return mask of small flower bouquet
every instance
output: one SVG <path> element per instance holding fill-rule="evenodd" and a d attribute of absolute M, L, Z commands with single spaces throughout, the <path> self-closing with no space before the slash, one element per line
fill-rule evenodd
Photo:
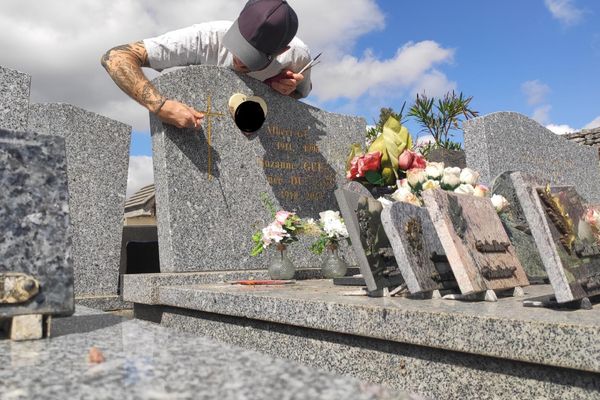
<path fill-rule="evenodd" d="M 281 251 L 280 247 L 292 243 L 298 240 L 297 236 L 303 228 L 304 223 L 301 218 L 294 213 L 283 210 L 279 210 L 275 215 L 275 220 L 261 230 L 255 233 L 252 237 L 254 245 L 250 255 L 256 256 L 262 253 L 268 247 L 273 244 L 277 245 Z"/>
<path fill-rule="evenodd" d="M 590 208 L 586 212 L 584 216 L 584 221 L 589 225 L 592 234 L 598 244 L 600 245 L 600 211 L 595 209 Z"/>
<path fill-rule="evenodd" d="M 310 250 L 316 254 L 321 254 L 327 247 L 331 248 L 333 247 L 337 248 L 341 240 L 348 240 L 348 232 L 343 220 L 340 215 L 339 211 L 328 210 L 323 212 L 319 213 L 320 218 L 318 224 L 318 229 L 319 235 L 318 239 L 311 245 Z"/>

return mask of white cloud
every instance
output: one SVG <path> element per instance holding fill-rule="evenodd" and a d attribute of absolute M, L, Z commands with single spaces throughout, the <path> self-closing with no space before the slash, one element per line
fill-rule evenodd
<path fill-rule="evenodd" d="M 549 124 L 550 120 L 550 118 L 549 114 L 552 107 L 551 105 L 543 105 L 534 109 L 532 116 L 532 119 L 543 125 Z"/>
<path fill-rule="evenodd" d="M 565 124 L 560 125 L 552 124 L 548 124 L 550 125 L 546 125 L 546 128 L 555 133 L 555 134 L 562 135 L 575 132 L 577 130 Z"/>
<path fill-rule="evenodd" d="M 131 156 L 129 163 L 128 179 L 126 196 L 128 197 L 144 186 L 154 183 L 152 157 L 146 156 Z"/>
<path fill-rule="evenodd" d="M 424 146 L 430 143 L 434 143 L 436 141 L 435 140 L 434 136 L 429 134 L 430 135 L 426 135 L 420 136 L 416 139 L 416 146 L 419 147 Z"/>
<path fill-rule="evenodd" d="M 583 129 L 590 129 L 600 127 L 600 116 L 598 116 L 592 121 L 584 126 Z"/>
<path fill-rule="evenodd" d="M 538 80 L 532 80 L 522 83 L 521 88 L 522 92 L 526 95 L 528 104 L 533 105 L 537 105 L 542 103 L 546 101 L 546 97 L 550 92 L 550 87 L 543 83 Z"/>
<path fill-rule="evenodd" d="M 581 21 L 583 17 L 584 12 L 575 5 L 573 0 L 545 0 L 545 4 L 548 9 L 551 13 L 555 19 L 559 20 L 562 25 L 569 26 L 574 25 Z"/>

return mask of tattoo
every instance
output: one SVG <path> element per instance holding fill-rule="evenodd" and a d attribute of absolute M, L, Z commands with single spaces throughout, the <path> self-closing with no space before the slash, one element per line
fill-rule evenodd
<path fill-rule="evenodd" d="M 142 41 L 131 44 L 123 45 L 112 48 L 103 55 L 101 59 L 101 63 L 116 84 L 126 93 L 152 112 L 157 112 L 165 101 L 156 88 L 150 83 L 141 70 L 141 66 L 148 66 L 148 56 Z"/>

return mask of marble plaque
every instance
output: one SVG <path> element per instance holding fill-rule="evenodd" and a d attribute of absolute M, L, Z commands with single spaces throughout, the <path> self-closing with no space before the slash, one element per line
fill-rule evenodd
<path fill-rule="evenodd" d="M 345 182 L 345 163 L 350 144 L 364 140 L 365 119 L 329 113 L 277 93 L 261 82 L 226 69 L 213 66 L 193 66 L 160 75 L 154 82 L 164 96 L 187 103 L 206 114 L 200 131 L 177 129 L 151 117 L 161 272 L 221 270 L 241 270 L 267 268 L 265 257 L 251 257 L 252 234 L 272 221 L 271 213 L 264 203 L 269 200 L 275 208 L 296 211 L 300 217 L 318 218 L 321 211 L 338 208 L 333 191 Z M 262 128 L 254 135 L 247 137 L 236 126 L 228 111 L 228 100 L 235 93 L 260 96 L 267 102 L 268 112 Z M 308 251 L 309 241 L 290 245 L 289 252 L 296 268 L 318 267 L 323 258 Z"/>
<path fill-rule="evenodd" d="M 373 198 L 369 191 L 356 182 L 349 182 L 344 189 L 339 189 L 335 191 L 340 211 L 346 225 L 358 265 L 370 295 L 376 296 L 383 295 L 384 288 L 401 285 L 403 280 L 394 257 L 392 249 L 382 224 L 381 219 L 382 206 L 380 202 Z"/>
<path fill-rule="evenodd" d="M 444 249 L 439 239 L 426 209 L 406 203 L 397 202 L 382 211 L 381 218 L 385 231 L 393 249 L 396 261 L 410 293 L 428 292 L 439 289 L 447 289 L 456 288 L 457 284 L 445 254 Z"/>
<path fill-rule="evenodd" d="M 467 166 L 480 172 L 482 183 L 490 184 L 493 178 L 504 171 L 520 171 L 544 179 L 548 179 L 553 185 L 574 185 L 588 202 L 600 202 L 600 168 L 598 157 L 598 150 L 594 147 L 578 144 L 552 132 L 535 121 L 521 114 L 510 112 L 497 112 L 465 121 L 463 125 Z"/>
<path fill-rule="evenodd" d="M 532 234 L 531 224 L 535 224 L 537 219 L 533 221 L 528 221 L 525 210 L 531 211 L 535 210 L 536 206 L 527 192 L 527 187 L 543 187 L 548 182 L 538 177 L 524 173 L 507 171 L 501 174 L 494 179 L 492 187 L 492 193 L 504 196 L 510 204 L 499 216 L 510 239 L 515 248 L 518 257 L 526 273 L 530 283 L 545 283 L 548 278 L 543 261 Z"/>
<path fill-rule="evenodd" d="M 69 200 L 71 221 L 73 232 L 73 257 L 75 276 L 75 298 L 93 298 L 99 301 L 103 298 L 114 298 L 118 293 L 118 288 L 124 206 L 127 182 L 131 127 L 122 123 L 68 104 L 31 104 L 28 123 L 29 129 L 42 133 L 64 138 L 66 144 L 67 172 L 70 196 Z"/>
<path fill-rule="evenodd" d="M 12 130 L 24 130 L 27 126 L 27 120 L 31 77 L 27 74 L 0 66 L 0 128 Z"/>
<path fill-rule="evenodd" d="M 74 311 L 73 296 L 73 269 L 71 259 L 71 238 L 69 230 L 69 209 L 64 138 L 0 129 L 0 233 L 0 304 L 0 318 L 28 314 L 53 314 L 68 315 Z"/>
<path fill-rule="evenodd" d="M 529 220 L 536 222 L 531 225 L 533 235 L 542 257 L 551 284 L 554 290 L 557 302 L 562 303 L 600 294 L 600 244 L 591 227 L 585 220 L 585 214 L 589 211 L 582 198 L 572 186 L 547 186 L 545 187 L 529 187 L 528 192 L 532 202 L 537 208 L 526 211 Z"/>
<path fill-rule="evenodd" d="M 463 294 L 478 293 L 489 289 L 494 290 L 508 289 L 529 284 L 528 280 L 515 251 L 490 200 L 486 198 L 447 192 L 440 189 L 423 191 L 422 195 L 459 287 Z"/>

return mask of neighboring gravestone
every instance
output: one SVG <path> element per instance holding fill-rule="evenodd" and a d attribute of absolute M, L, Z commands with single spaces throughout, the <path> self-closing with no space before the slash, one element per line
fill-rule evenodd
<path fill-rule="evenodd" d="M 29 101 L 29 95 L 31 78 L 27 74 L 0 66 L 0 128 L 15 130 L 24 130 L 27 126 L 27 120 Z"/>
<path fill-rule="evenodd" d="M 10 131 L 0 129 L 0 232 L 0 318 L 29 314 L 67 315 L 73 313 L 73 269 L 71 259 L 71 240 L 69 230 L 69 211 L 64 138 Z"/>
<path fill-rule="evenodd" d="M 194 66 L 161 75 L 154 83 L 165 97 L 181 101 L 206 114 L 200 131 L 176 128 L 151 117 L 157 209 L 157 218 L 161 272 L 253 269 L 267 267 L 263 257 L 250 257 L 253 233 L 270 223 L 273 218 L 264 203 L 264 197 L 273 202 L 276 208 L 296 212 L 302 217 L 319 218 L 318 213 L 328 209 L 337 209 L 333 190 L 345 181 L 345 163 L 350 143 L 363 141 L 366 123 L 363 119 L 328 113 L 277 93 L 261 82 L 226 69 L 213 66 Z M 236 126 L 228 111 L 228 99 L 235 93 L 260 96 L 267 102 L 268 112 L 263 126 L 253 137 L 247 138 Z M 300 243 L 290 246 L 291 258 L 297 268 L 320 266 L 321 260 Z"/>
<path fill-rule="evenodd" d="M 384 295 L 384 289 L 402 284 L 403 280 L 395 260 L 391 246 L 382 225 L 380 215 L 382 206 L 362 184 L 355 182 L 348 182 L 343 189 L 337 189 L 335 193 L 341 214 L 345 222 L 359 268 L 370 295 L 375 296 Z"/>
<path fill-rule="evenodd" d="M 553 184 L 572 185 L 590 202 L 600 202 L 600 170 L 597 151 L 593 148 L 574 143 L 552 132 L 526 116 L 512 112 L 498 112 L 466 121 L 463 125 L 467 163 L 469 167 L 480 172 L 482 182 L 489 184 L 495 176 L 505 171 L 519 171 L 531 174 L 543 179 L 549 179 Z"/>
<path fill-rule="evenodd" d="M 113 308 L 117 303 L 122 228 L 128 169 L 131 127 L 124 124 L 68 104 L 34 104 L 30 106 L 29 129 L 46 134 L 63 137 L 66 143 L 67 169 L 70 197 L 69 201 L 71 222 L 73 230 L 73 256 L 75 275 L 75 291 L 76 301 L 100 308 Z"/>
<path fill-rule="evenodd" d="M 536 207 L 527 193 L 527 187 L 544 187 L 547 182 L 537 177 L 519 172 L 512 172 L 508 171 L 501 174 L 494 179 L 492 187 L 492 193 L 501 195 L 507 199 L 509 205 L 500 215 L 504 227 L 512 243 L 515 247 L 517 255 L 531 283 L 543 283 L 547 281 L 548 277 L 541 257 L 532 234 L 530 224 L 526 217 L 524 210 Z"/>
<path fill-rule="evenodd" d="M 583 200 L 572 186 L 549 186 L 545 187 L 527 187 L 527 193 L 534 207 L 523 209 L 527 218 L 553 288 L 557 302 L 562 303 L 600 294 L 600 243 L 594 238 L 589 225 L 584 220 L 584 216 L 587 210 Z"/>
<path fill-rule="evenodd" d="M 437 290 L 457 288 L 457 284 L 437 234 L 426 209 L 406 203 L 396 202 L 390 207 L 384 209 L 381 215 L 383 226 L 394 251 L 395 258 L 408 289 L 412 294 Z"/>
<path fill-rule="evenodd" d="M 463 295 L 491 290 L 508 289 L 529 284 L 525 273 L 516 255 L 516 251 L 511 243 L 493 206 L 489 199 L 468 195 L 451 193 L 440 189 L 424 190 L 422 195 L 459 287 Z"/>

